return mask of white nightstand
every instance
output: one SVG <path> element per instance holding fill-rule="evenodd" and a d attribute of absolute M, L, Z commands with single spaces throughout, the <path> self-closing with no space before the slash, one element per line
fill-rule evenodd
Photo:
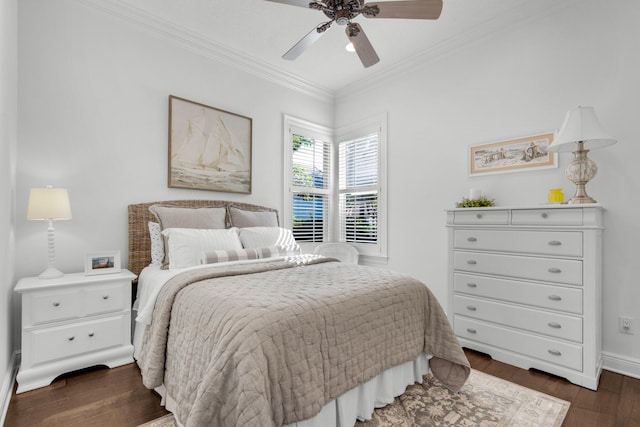
<path fill-rule="evenodd" d="M 60 374 L 96 365 L 105 365 L 111 368 L 133 362 L 133 346 L 131 342 L 131 282 L 136 276 L 127 269 L 118 273 L 101 275 L 87 276 L 82 273 L 69 274 L 57 279 L 43 280 L 36 277 L 22 278 L 14 290 L 22 295 L 22 349 L 21 364 L 17 379 L 18 385 L 17 394 L 48 385 Z"/>

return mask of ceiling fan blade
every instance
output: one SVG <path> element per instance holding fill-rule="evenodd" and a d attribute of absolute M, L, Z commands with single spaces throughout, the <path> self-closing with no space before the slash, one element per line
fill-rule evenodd
<path fill-rule="evenodd" d="M 309 3 L 313 0 L 266 0 L 268 1 L 296 6 L 307 8 L 309 8 Z"/>
<path fill-rule="evenodd" d="M 320 33 L 316 27 L 311 31 L 299 41 L 288 51 L 282 56 L 283 59 L 290 60 L 294 60 L 298 58 L 303 52 L 326 33 L 326 29 Z"/>
<path fill-rule="evenodd" d="M 350 41 L 353 45 L 364 67 L 369 67 L 379 62 L 379 58 L 368 38 L 358 23 L 349 23 L 346 28 L 346 33 Z"/>
<path fill-rule="evenodd" d="M 363 15 L 368 18 L 391 18 L 414 19 L 437 19 L 440 15 L 442 10 L 443 4 L 442 0 L 414 0 L 412 1 L 398 1 L 376 2 L 369 2 L 364 6 L 377 6 L 379 10 L 378 14 L 374 16 L 366 14 Z"/>

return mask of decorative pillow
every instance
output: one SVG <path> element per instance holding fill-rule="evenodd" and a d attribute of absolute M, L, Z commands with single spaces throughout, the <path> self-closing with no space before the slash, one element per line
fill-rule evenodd
<path fill-rule="evenodd" d="M 200 264 L 207 264 L 231 261 L 258 259 L 259 257 L 258 250 L 254 249 L 240 249 L 238 250 L 218 250 L 203 252 L 200 255 Z"/>
<path fill-rule="evenodd" d="M 249 211 L 230 206 L 229 211 L 231 226 L 240 228 L 249 227 L 277 227 L 278 225 L 277 213 L 272 211 Z"/>
<path fill-rule="evenodd" d="M 161 232 L 161 228 L 159 223 L 153 222 L 148 222 L 148 227 L 150 235 L 151 255 L 151 264 L 161 265 L 164 257 L 164 244 Z"/>
<path fill-rule="evenodd" d="M 261 248 L 256 249 L 259 258 L 264 258 L 289 256 L 293 256 L 300 255 L 301 251 L 299 245 L 295 244 L 294 245 L 280 246 L 273 246 Z"/>
<path fill-rule="evenodd" d="M 148 208 L 157 218 L 162 230 L 173 228 L 212 229 L 222 229 L 226 228 L 225 218 L 226 216 L 226 208 L 193 208 L 173 207 L 158 205 L 153 205 Z M 164 256 L 162 262 L 162 268 L 165 269 L 169 266 L 170 260 L 170 252 L 166 250 L 167 246 L 166 235 L 163 240 Z"/>
<path fill-rule="evenodd" d="M 162 231 L 162 234 L 167 237 L 168 245 L 169 265 L 169 269 L 178 269 L 198 265 L 200 261 L 200 253 L 218 250 L 242 250 L 242 245 L 239 239 L 235 228 L 227 229 L 202 229 L 180 228 L 170 228 Z"/>
<path fill-rule="evenodd" d="M 297 245 L 291 230 L 278 227 L 247 227 L 238 229 L 238 234 L 244 248 L 260 248 L 272 246 L 284 246 Z"/>

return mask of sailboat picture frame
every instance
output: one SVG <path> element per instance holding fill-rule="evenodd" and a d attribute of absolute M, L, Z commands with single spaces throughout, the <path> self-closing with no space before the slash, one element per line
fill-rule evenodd
<path fill-rule="evenodd" d="M 250 194 L 251 188 L 252 118 L 250 118 L 186 99 L 169 95 L 169 121 L 168 186 L 172 188 L 180 188 Z"/>

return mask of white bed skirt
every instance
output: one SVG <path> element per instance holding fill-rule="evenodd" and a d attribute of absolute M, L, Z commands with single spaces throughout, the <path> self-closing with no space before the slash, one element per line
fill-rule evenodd
<path fill-rule="evenodd" d="M 357 419 L 362 420 L 371 419 L 374 409 L 383 407 L 392 402 L 396 396 L 402 395 L 409 384 L 422 383 L 422 377 L 429 372 L 429 356 L 421 353 L 415 361 L 410 361 L 384 371 L 369 381 L 347 392 L 336 399 L 326 404 L 318 415 L 311 419 L 287 425 L 284 427 L 353 427 Z M 164 385 L 155 389 L 162 397 L 162 403 L 168 411 L 174 412 L 176 408 L 175 400 L 167 394 Z M 144 326 L 137 323 L 134 334 L 134 343 L 136 360 L 142 339 Z M 176 425 L 181 426 L 177 420 Z"/>

